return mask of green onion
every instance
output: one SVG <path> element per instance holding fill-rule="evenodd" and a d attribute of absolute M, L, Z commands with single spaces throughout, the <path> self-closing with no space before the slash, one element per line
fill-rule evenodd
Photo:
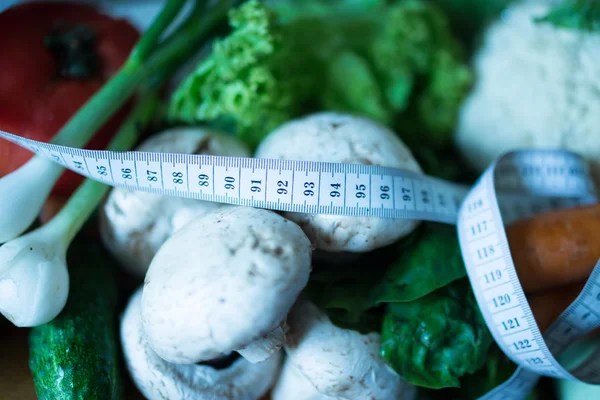
<path fill-rule="evenodd" d="M 56 216 L 46 224 L 22 236 L 12 240 L 0 247 L 0 312 L 15 325 L 21 327 L 37 326 L 51 321 L 61 312 L 67 300 L 69 289 L 69 276 L 66 263 L 66 258 L 68 247 L 85 222 L 100 203 L 110 187 L 102 183 L 88 179 L 77 189 L 66 204 Z M 110 143 L 108 149 L 116 151 L 126 150 L 132 147 L 138 139 L 140 129 L 148 123 L 159 106 L 158 96 L 151 93 L 143 96 Z"/>

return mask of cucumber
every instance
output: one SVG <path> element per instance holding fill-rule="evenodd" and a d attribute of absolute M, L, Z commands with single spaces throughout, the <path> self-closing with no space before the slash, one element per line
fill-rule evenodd
<path fill-rule="evenodd" d="M 37 395 L 40 400 L 53 400 L 92 399 L 106 400 L 121 398 L 122 390 L 119 369 L 119 348 L 117 324 L 118 298 L 115 267 L 116 263 L 98 241 L 78 237 L 69 248 L 68 261 L 70 280 L 70 289 L 68 301 L 64 309 L 53 321 L 31 329 L 29 338 L 30 350 L 29 366 L 33 376 Z"/>

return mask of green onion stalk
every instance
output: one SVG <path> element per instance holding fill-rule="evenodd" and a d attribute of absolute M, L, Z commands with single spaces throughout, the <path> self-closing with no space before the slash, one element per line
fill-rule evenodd
<path fill-rule="evenodd" d="M 162 10 L 138 42 L 121 68 L 63 127 L 53 138 L 51 142 L 55 144 L 80 148 L 89 142 L 104 123 L 121 108 L 136 91 L 145 85 L 161 83 L 186 60 L 193 55 L 202 43 L 207 40 L 225 18 L 230 7 L 235 4 L 235 0 L 219 0 L 209 8 L 205 0 L 196 0 L 192 11 L 184 22 L 168 37 L 161 40 L 162 36 L 183 7 L 186 0 L 168 0 Z M 20 168 L 0 179 L 0 196 L 3 200 L 3 206 L 0 212 L 0 244 L 17 237 L 27 230 L 35 220 L 56 182 L 64 170 L 62 166 L 36 154 Z"/>

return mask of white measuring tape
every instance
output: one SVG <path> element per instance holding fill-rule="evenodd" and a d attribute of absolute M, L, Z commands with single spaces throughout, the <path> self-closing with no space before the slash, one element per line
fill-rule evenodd
<path fill-rule="evenodd" d="M 600 380 L 600 357 L 591 357 L 571 372 L 566 371 L 553 356 L 600 325 L 600 261 L 596 266 L 580 295 L 542 336 L 527 302 L 510 255 L 504 224 L 543 211 L 597 202 L 586 163 L 576 155 L 565 151 L 527 150 L 506 154 L 491 165 L 472 188 L 399 169 L 363 165 L 144 152 L 120 152 L 85 150 L 38 142 L 0 131 L 1 137 L 87 177 L 112 186 L 167 195 L 290 212 L 413 219 L 457 224 L 461 250 L 478 305 L 497 344 L 520 367 L 507 382 L 485 395 L 483 399 L 521 399 L 526 397 L 541 375 L 598 384 Z"/>

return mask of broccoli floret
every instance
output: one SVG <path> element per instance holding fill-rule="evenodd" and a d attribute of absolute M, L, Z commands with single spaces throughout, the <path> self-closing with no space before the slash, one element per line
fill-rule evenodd
<path fill-rule="evenodd" d="M 360 3 L 355 0 L 333 0 L 327 1 L 305 0 L 292 7 L 288 1 L 283 7 L 286 30 L 294 32 L 294 37 L 302 37 L 302 47 L 312 47 L 326 74 L 313 102 L 324 109 L 362 114 L 394 128 L 410 145 L 420 143 L 439 148 L 448 145 L 456 122 L 459 107 L 471 88 L 473 77 L 460 43 L 453 35 L 447 19 L 441 10 L 429 2 L 414 0 L 395 2 L 372 0 Z"/>
<path fill-rule="evenodd" d="M 408 0 L 389 6 L 369 53 L 376 72 L 382 79 L 382 87 L 385 91 L 390 113 L 396 118 L 393 125 L 408 143 L 424 143 L 434 147 L 443 147 L 449 143 L 452 131 L 456 123 L 458 110 L 463 100 L 469 92 L 473 78 L 470 70 L 465 61 L 460 44 L 452 34 L 446 18 L 440 10 L 428 3 L 416 0 Z"/>

